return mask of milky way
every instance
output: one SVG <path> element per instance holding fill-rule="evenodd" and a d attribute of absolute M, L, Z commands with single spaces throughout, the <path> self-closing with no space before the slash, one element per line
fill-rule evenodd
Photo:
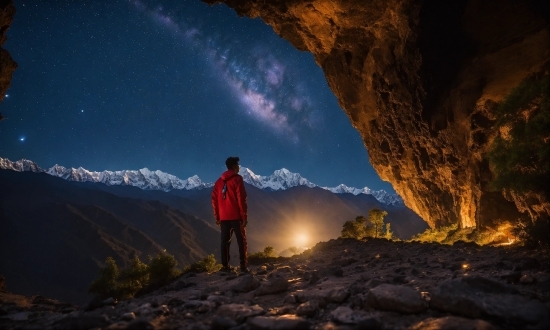
<path fill-rule="evenodd" d="M 322 186 L 346 185 L 391 190 L 390 185 L 382 182 L 371 167 L 361 138 L 339 106 L 312 54 L 298 51 L 261 20 L 241 17 L 225 5 L 210 6 L 198 0 L 125 0 L 91 1 L 56 0 L 46 1 L 14 0 L 17 12 L 4 47 L 19 65 L 0 108 L 3 119 L 0 123 L 0 157 L 16 160 L 23 158 L 35 161 L 42 167 L 51 167 L 57 163 L 66 167 L 83 167 L 93 171 L 150 168 L 185 178 L 195 175 L 206 181 L 214 181 L 225 168 L 224 161 L 229 156 L 239 156 L 243 165 L 264 176 L 284 167 Z"/>
<path fill-rule="evenodd" d="M 273 54 L 273 50 L 264 44 L 258 44 L 246 49 L 240 48 L 237 42 L 227 37 L 209 35 L 185 22 L 164 12 L 162 7 L 149 8 L 142 2 L 134 1 L 135 8 L 148 14 L 156 23 L 160 24 L 179 37 L 182 41 L 191 45 L 198 50 L 197 56 L 203 56 L 219 75 L 219 81 L 227 86 L 243 105 L 239 110 L 270 128 L 273 132 L 294 142 L 299 142 L 300 138 L 299 132 L 303 133 L 306 129 L 313 130 L 323 120 L 320 112 L 315 110 L 304 84 L 290 70 L 288 64 Z M 219 39 L 223 38 L 223 48 Z"/>

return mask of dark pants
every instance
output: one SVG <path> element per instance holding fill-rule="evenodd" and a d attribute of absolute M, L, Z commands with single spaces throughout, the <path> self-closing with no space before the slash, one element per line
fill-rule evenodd
<path fill-rule="evenodd" d="M 230 253 L 230 247 L 233 231 L 235 234 L 239 248 L 240 266 L 243 268 L 247 267 L 248 262 L 246 232 L 243 221 L 239 220 L 222 220 L 220 224 L 221 230 L 221 251 L 222 267 L 229 267 Z"/>

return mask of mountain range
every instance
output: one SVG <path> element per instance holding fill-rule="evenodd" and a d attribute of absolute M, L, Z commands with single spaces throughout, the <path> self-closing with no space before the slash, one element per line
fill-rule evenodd
<path fill-rule="evenodd" d="M 172 189 L 167 191 L 157 188 L 144 189 L 127 183 L 146 182 L 131 177 L 128 173 L 118 174 L 121 184 L 111 185 L 59 177 L 42 170 L 34 162 L 22 161 L 8 164 L 3 160 L 0 178 L 0 274 L 5 276 L 8 287 L 15 292 L 28 295 L 39 294 L 83 305 L 88 300 L 87 287 L 97 275 L 107 256 L 113 257 L 120 266 L 127 266 L 134 254 L 144 260 L 164 250 L 175 256 L 180 268 L 213 253 L 219 259 L 219 230 L 213 219 L 211 205 L 211 189 Z M 246 229 L 250 254 L 269 246 L 280 252 L 293 246 L 304 248 L 339 236 L 344 223 L 375 208 L 387 211 L 386 222 L 390 223 L 396 237 L 406 239 L 428 228 L 427 224 L 411 210 L 402 205 L 383 204 L 370 194 L 335 193 L 316 186 L 298 185 L 278 190 L 257 188 L 254 184 L 245 183 L 248 199 L 249 222 Z M 290 181 L 299 180 L 299 176 L 281 170 L 280 177 Z M 231 245 L 231 264 L 239 263 L 236 244 Z M 146 177 L 147 172 L 139 172 L 136 178 Z M 150 171 L 149 178 L 160 175 Z M 243 170 L 245 176 L 251 172 Z M 169 180 L 163 182 L 167 188 Z"/>
<path fill-rule="evenodd" d="M 172 175 L 158 170 L 152 171 L 146 168 L 135 170 L 105 171 L 99 172 L 89 171 L 81 167 L 77 168 L 66 168 L 57 164 L 48 169 L 42 169 L 35 162 L 24 159 L 14 162 L 0 156 L 0 169 L 10 169 L 16 171 L 23 171 L 42 172 L 71 181 L 103 183 L 109 185 L 120 185 L 133 186 L 143 189 L 168 191 L 176 189 L 183 190 L 202 189 L 212 187 L 214 183 L 205 183 L 196 174 L 184 180 Z M 241 166 L 240 174 L 245 182 L 259 189 L 274 191 L 285 190 L 296 186 L 317 187 L 339 194 L 344 193 L 350 193 L 354 195 L 364 194 L 373 196 L 381 203 L 394 206 L 403 205 L 403 201 L 398 195 L 388 193 L 383 190 L 374 191 L 367 187 L 361 188 L 349 187 L 343 184 L 333 187 L 321 187 L 311 182 L 297 173 L 291 172 L 285 168 L 275 171 L 271 176 L 264 176 L 258 175 L 248 168 Z"/>

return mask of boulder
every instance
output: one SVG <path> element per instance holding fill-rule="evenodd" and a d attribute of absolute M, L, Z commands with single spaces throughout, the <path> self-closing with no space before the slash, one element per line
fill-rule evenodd
<path fill-rule="evenodd" d="M 356 324 L 370 317 L 364 313 L 366 312 L 360 311 L 356 311 L 346 306 L 340 306 L 333 310 L 330 314 L 330 319 L 338 323 L 343 324 Z"/>
<path fill-rule="evenodd" d="M 454 316 L 446 316 L 439 318 L 430 318 L 419 322 L 410 327 L 409 330 L 437 329 L 440 330 L 496 330 L 497 328 L 491 324 L 486 321 L 477 319 L 468 319 L 460 317 Z"/>
<path fill-rule="evenodd" d="M 251 274 L 247 274 L 247 275 L 241 277 L 237 283 L 233 285 L 230 289 L 237 292 L 249 292 L 259 287 L 260 286 L 260 282 Z"/>
<path fill-rule="evenodd" d="M 311 300 L 306 302 L 299 305 L 296 310 L 296 315 L 301 316 L 303 316 L 312 317 L 316 315 L 319 308 L 319 302 L 315 300 Z"/>
<path fill-rule="evenodd" d="M 410 287 L 387 284 L 382 284 L 370 290 L 366 297 L 367 306 L 377 309 L 405 313 L 418 313 L 427 309 L 427 305 L 419 292 Z"/>
<path fill-rule="evenodd" d="M 243 304 L 226 304 L 228 305 L 223 305 L 218 308 L 217 313 L 218 316 L 224 317 L 234 321 L 240 324 L 245 321 L 248 317 L 260 315 L 264 312 L 263 308 L 257 305 L 252 306 L 248 306 Z"/>
<path fill-rule="evenodd" d="M 464 278 L 446 281 L 440 284 L 431 294 L 430 307 L 436 309 L 472 318 L 488 318 L 503 322 L 514 324 L 517 326 L 528 324 L 538 324 L 548 318 L 548 309 L 540 302 L 528 299 L 511 293 L 516 291 L 515 288 L 506 285 L 489 279 L 479 277 L 473 278 Z"/>
<path fill-rule="evenodd" d="M 247 322 L 247 326 L 252 329 L 280 330 L 309 329 L 311 326 L 310 322 L 300 317 L 293 315 L 281 315 L 283 316 L 273 317 L 257 316 L 249 319 Z"/>
<path fill-rule="evenodd" d="M 260 287 L 256 289 L 255 294 L 255 295 L 259 296 L 264 295 L 279 293 L 287 291 L 290 285 L 288 281 L 286 279 L 279 277 L 275 277 L 275 278 L 267 282 L 262 283 Z"/>

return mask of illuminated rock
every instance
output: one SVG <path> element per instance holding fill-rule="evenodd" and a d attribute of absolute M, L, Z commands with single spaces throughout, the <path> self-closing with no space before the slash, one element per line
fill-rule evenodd
<path fill-rule="evenodd" d="M 242 16 L 259 17 L 273 28 L 276 33 L 300 50 L 311 52 L 325 74 L 327 81 L 353 125 L 360 133 L 368 150 L 371 162 L 382 179 L 391 182 L 406 204 L 432 226 L 458 223 L 461 227 L 488 226 L 496 227 L 498 222 L 508 222 L 528 214 L 533 218 L 549 215 L 550 205 L 548 195 L 491 192 L 488 187 L 493 175 L 484 156 L 494 136 L 495 105 L 502 100 L 531 73 L 547 72 L 550 53 L 550 34 L 547 20 L 536 2 L 521 1 L 511 2 L 466 0 L 458 2 L 386 0 L 297 0 L 293 1 L 233 0 L 202 0 L 208 4 L 225 3 Z"/>

